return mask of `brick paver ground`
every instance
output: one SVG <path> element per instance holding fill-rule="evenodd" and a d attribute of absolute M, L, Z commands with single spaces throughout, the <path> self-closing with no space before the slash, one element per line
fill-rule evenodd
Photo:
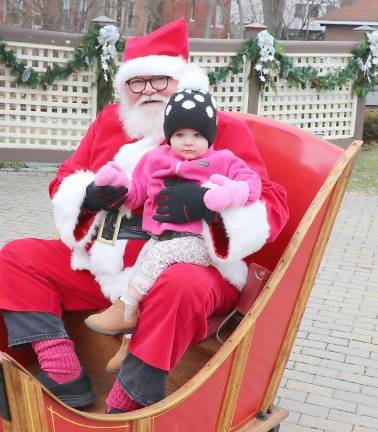
<path fill-rule="evenodd" d="M 378 432 L 378 195 L 359 195 L 349 192 L 344 200 L 300 328 L 276 401 L 279 406 L 288 408 L 290 412 L 288 419 L 281 425 L 281 432 L 307 432 L 311 431 L 348 432 Z M 51 173 L 17 173 L 0 171 L 0 246 L 9 240 L 26 236 L 45 237 L 55 234 L 50 203 L 46 190 Z"/>

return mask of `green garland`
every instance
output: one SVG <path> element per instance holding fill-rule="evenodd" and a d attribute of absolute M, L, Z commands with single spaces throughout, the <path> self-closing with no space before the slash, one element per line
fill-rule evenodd
<path fill-rule="evenodd" d="M 353 83 L 353 91 L 358 96 L 364 96 L 373 89 L 377 79 L 371 79 L 372 74 L 376 76 L 378 68 L 373 64 L 370 71 L 370 76 L 362 71 L 359 66 L 357 60 L 361 59 L 364 64 L 371 54 L 370 49 L 370 43 L 368 37 L 365 35 L 360 45 L 352 50 L 353 57 L 344 68 L 339 70 L 334 73 L 320 74 L 316 69 L 311 66 L 307 66 L 301 67 L 295 66 L 293 60 L 285 54 L 285 50 L 282 44 L 274 41 L 275 55 L 274 61 L 270 61 L 271 71 L 267 76 L 266 84 L 259 81 L 260 86 L 268 85 L 275 89 L 274 77 L 276 73 L 282 79 L 286 79 L 289 85 L 302 88 L 311 87 L 318 91 L 327 90 L 334 90 L 351 80 Z M 251 60 L 251 70 L 249 78 L 258 75 L 255 67 L 258 63 L 260 58 L 260 49 L 257 43 L 257 38 L 251 38 L 244 43 L 236 55 L 231 60 L 229 65 L 218 68 L 213 72 L 208 73 L 210 84 L 215 85 L 219 82 L 225 80 L 229 73 L 236 74 L 242 72 L 246 58 Z"/>
<path fill-rule="evenodd" d="M 378 68 L 374 63 L 369 65 L 368 71 L 361 70 L 361 64 L 367 64 L 371 58 L 371 48 L 369 38 L 365 35 L 360 45 L 352 51 L 353 56 L 345 67 L 333 73 L 321 74 L 311 66 L 298 67 L 294 65 L 293 60 L 285 54 L 283 45 L 274 40 L 274 57 L 263 65 L 269 69 L 264 78 L 259 79 L 262 90 L 266 86 L 276 87 L 274 77 L 278 75 L 282 79 L 286 79 L 290 85 L 303 88 L 310 87 L 318 91 L 325 90 L 334 90 L 350 81 L 353 81 L 353 91 L 359 96 L 364 96 L 373 88 Z M 99 111 L 107 104 L 114 101 L 113 79 L 116 69 L 114 60 L 109 60 L 108 79 L 104 78 L 101 62 L 101 48 L 98 43 L 98 39 L 100 28 L 96 26 L 90 29 L 84 37 L 79 47 L 73 51 L 73 59 L 68 61 L 63 67 L 55 63 L 44 72 L 37 72 L 33 67 L 28 67 L 26 62 L 17 60 L 15 52 L 8 48 L 4 41 L 0 40 L 0 62 L 9 67 L 12 75 L 16 77 L 17 84 L 27 86 L 32 88 L 41 87 L 45 90 L 57 80 L 67 78 L 72 74 L 88 69 L 93 63 L 97 62 L 97 92 L 98 96 L 97 107 Z M 251 60 L 251 69 L 250 78 L 258 75 L 256 67 L 261 59 L 259 46 L 256 37 L 246 41 L 227 66 L 218 68 L 214 71 L 208 73 L 210 84 L 214 85 L 225 80 L 230 73 L 235 74 L 242 72 L 246 59 Z M 116 44 L 116 51 L 123 52 L 125 39 L 119 38 Z"/>
<path fill-rule="evenodd" d="M 72 59 L 67 62 L 62 66 L 55 63 L 44 72 L 38 72 L 33 68 L 28 66 L 26 62 L 18 60 L 15 53 L 12 49 L 8 49 L 6 43 L 0 39 L 0 62 L 10 68 L 10 73 L 16 77 L 17 84 L 33 88 L 40 87 L 45 90 L 57 80 L 68 78 L 71 74 L 88 70 L 91 65 L 97 62 L 97 92 L 98 96 L 97 105 L 99 110 L 114 99 L 113 78 L 116 67 L 114 60 L 110 60 L 109 74 L 109 80 L 105 80 L 101 65 L 101 48 L 98 43 L 99 27 L 96 26 L 90 29 L 85 35 L 79 47 L 74 50 Z M 123 51 L 125 40 L 120 38 L 117 42 L 116 47 L 117 51 Z"/>

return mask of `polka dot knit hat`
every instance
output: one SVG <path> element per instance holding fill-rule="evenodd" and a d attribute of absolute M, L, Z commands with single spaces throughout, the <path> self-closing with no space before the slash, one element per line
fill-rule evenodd
<path fill-rule="evenodd" d="M 207 139 L 209 146 L 212 145 L 217 131 L 217 115 L 215 99 L 212 95 L 204 90 L 197 90 L 186 88 L 175 93 L 171 97 L 165 109 L 164 126 L 164 132 L 167 143 L 170 144 L 170 139 L 174 132 L 180 129 L 187 128 L 194 129 Z"/>

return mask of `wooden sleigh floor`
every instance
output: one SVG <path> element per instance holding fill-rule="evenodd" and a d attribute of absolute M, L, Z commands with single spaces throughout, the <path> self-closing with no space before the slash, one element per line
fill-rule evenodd
<path fill-rule="evenodd" d="M 80 359 L 83 366 L 90 376 L 94 391 L 96 395 L 96 401 L 82 410 L 93 413 L 105 413 L 105 399 L 111 388 L 115 380 L 116 374 L 106 372 L 105 368 L 108 361 L 118 349 L 121 343 L 121 336 L 108 336 L 98 333 L 93 332 L 85 326 L 84 321 L 88 314 L 82 313 L 67 313 L 65 319 L 66 327 L 75 344 L 75 349 Z M 169 395 L 181 387 L 201 369 L 220 348 L 221 344 L 214 336 L 190 347 L 182 359 L 178 364 L 172 373 L 168 376 L 166 385 L 167 395 Z M 237 319 L 233 319 L 222 332 L 222 337 L 227 338 L 236 327 L 238 323 Z M 39 371 L 37 363 L 33 363 L 26 368 L 35 376 Z"/>

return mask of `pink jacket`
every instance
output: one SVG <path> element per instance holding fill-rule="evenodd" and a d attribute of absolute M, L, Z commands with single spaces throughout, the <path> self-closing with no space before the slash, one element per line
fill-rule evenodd
<path fill-rule="evenodd" d="M 257 173 L 253 170 L 242 160 L 226 149 L 216 151 L 211 147 L 200 159 L 190 160 L 184 160 L 173 152 L 167 143 L 143 155 L 133 172 L 132 182 L 125 205 L 132 209 L 140 207 L 144 204 L 143 217 L 143 229 L 156 235 L 168 230 L 198 234 L 202 232 L 202 220 L 181 224 L 175 224 L 156 221 L 152 218 L 156 212 L 158 194 L 164 186 L 164 179 L 171 177 L 178 177 L 196 182 L 201 185 L 205 183 L 212 174 L 220 174 L 234 180 L 246 181 L 249 186 L 249 196 L 246 204 L 254 202 L 260 197 L 261 188 L 255 188 L 262 183 Z"/>

